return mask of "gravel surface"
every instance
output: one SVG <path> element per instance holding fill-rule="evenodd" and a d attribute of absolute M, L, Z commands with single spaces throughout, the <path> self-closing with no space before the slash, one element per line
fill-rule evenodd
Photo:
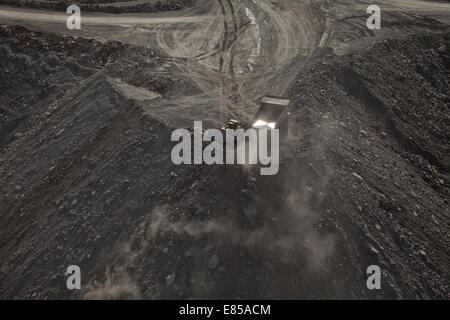
<path fill-rule="evenodd" d="M 25 299 L 197 299 L 201 298 L 230 299 L 448 299 L 450 295 L 449 142 L 449 51 L 450 41 L 448 25 L 424 15 L 410 15 L 363 47 L 361 38 L 348 37 L 348 22 L 340 21 L 323 47 L 311 26 L 310 42 L 284 50 L 273 44 L 264 48 L 278 59 L 261 61 L 264 68 L 272 62 L 287 63 L 260 81 L 263 69 L 231 77 L 230 70 L 236 70 L 240 62 L 221 52 L 222 62 L 219 69 L 168 53 L 182 53 L 151 42 L 144 47 L 139 41 L 100 41 L 14 26 L 0 26 L 0 181 L 3 191 L 0 195 L 0 298 Z M 282 91 L 293 99 L 289 108 L 289 140 L 282 145 L 280 171 L 276 177 L 261 177 L 258 168 L 238 166 L 175 166 L 170 159 L 173 144 L 170 140 L 174 118 L 190 122 L 199 115 L 195 105 L 222 78 L 221 93 L 239 106 L 258 92 L 251 83 Z M 82 290 L 66 290 L 66 268 L 73 264 L 81 266 Z M 366 268 L 376 264 L 382 269 L 382 288 L 371 292 L 366 285 Z M 262 32 L 271 31 L 272 21 L 280 29 L 290 30 L 282 17 L 282 7 L 262 7 L 271 18 Z M 279 33 L 274 43 L 289 43 L 291 34 Z M 249 109 L 230 109 L 226 115 L 249 114 Z M 175 115 L 175 100 L 187 102 Z M 315 6 L 308 13 L 320 23 Z M 225 52 L 234 53 L 233 48 L 224 39 Z M 162 108 L 172 102 L 166 114 Z"/>

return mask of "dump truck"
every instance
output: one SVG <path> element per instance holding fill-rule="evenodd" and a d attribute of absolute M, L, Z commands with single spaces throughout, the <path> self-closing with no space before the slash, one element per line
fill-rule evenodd
<path fill-rule="evenodd" d="M 253 118 L 252 123 L 252 127 L 257 128 L 267 127 L 273 129 L 282 129 L 286 126 L 287 122 L 288 106 L 290 102 L 289 98 L 275 96 L 269 95 L 264 95 L 260 100 L 260 105 L 261 105 L 259 109 Z"/>
<path fill-rule="evenodd" d="M 227 129 L 247 129 L 251 127 L 257 129 L 263 128 L 278 129 L 281 134 L 287 133 L 288 129 L 288 106 L 290 102 L 290 98 L 271 95 L 265 95 L 259 99 L 260 107 L 252 119 L 250 126 L 234 119 L 230 119 L 228 123 L 219 127 L 223 132 Z"/>
<path fill-rule="evenodd" d="M 288 106 L 290 102 L 290 99 L 286 97 L 275 96 L 271 95 L 266 95 L 259 99 L 260 103 L 260 107 L 251 121 L 252 127 L 257 129 L 261 128 L 265 128 L 276 129 L 280 130 L 280 138 L 286 138 L 288 133 Z"/>
<path fill-rule="evenodd" d="M 257 131 L 257 136 L 253 135 L 257 140 L 251 139 L 251 134 L 244 133 L 244 138 L 242 138 L 242 134 L 238 140 L 238 135 L 234 135 L 234 149 L 241 145 L 238 141 L 244 142 L 244 156 L 248 162 L 250 153 L 248 141 L 253 141 L 257 143 L 251 146 L 256 147 L 257 157 L 261 156 L 261 152 L 269 152 L 272 157 L 274 150 L 280 151 L 279 150 L 280 143 L 288 139 L 288 106 L 290 102 L 289 98 L 270 95 L 265 95 L 259 99 L 260 107 L 252 119 L 251 123 L 244 123 L 234 119 L 230 119 L 227 124 L 219 126 L 219 128 L 223 134 L 223 143 L 228 143 L 227 138 L 227 130 L 241 130 L 246 131 L 250 128 Z M 278 130 L 279 136 L 279 140 L 269 132 L 267 136 L 261 136 L 263 129 L 267 129 Z M 260 149 L 263 145 L 264 141 L 260 141 L 261 137 L 266 137 L 262 139 L 267 139 L 265 148 Z M 275 145 L 271 144 L 276 141 L 276 147 L 277 149 L 272 150 Z"/>

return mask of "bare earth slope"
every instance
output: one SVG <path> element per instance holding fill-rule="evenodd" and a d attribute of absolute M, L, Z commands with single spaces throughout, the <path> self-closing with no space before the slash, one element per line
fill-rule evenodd
<path fill-rule="evenodd" d="M 77 38 L 11 26 L 0 26 L 0 181 L 3 191 L 0 195 L 0 298 L 54 299 L 133 298 L 137 299 L 200 298 L 255 298 L 448 299 L 450 295 L 449 128 L 449 25 L 412 12 L 396 18 L 396 10 L 385 15 L 393 24 L 377 36 L 361 31 L 364 20 L 351 15 L 332 26 L 323 26 L 317 6 L 296 8 L 315 22 L 303 21 L 306 41 L 291 47 L 294 26 L 282 23 L 289 14 L 282 2 L 272 6 L 264 1 L 257 1 L 262 17 L 269 17 L 266 29 L 261 28 L 266 56 L 254 65 L 255 70 L 237 74 L 245 55 L 233 46 L 233 33 L 204 16 L 195 35 L 201 40 L 206 29 L 225 32 L 222 51 L 203 62 L 185 56 L 197 42 L 183 37 L 183 26 L 148 24 L 149 36 L 138 27 L 122 28 L 128 43 Z M 174 166 L 170 160 L 172 123 L 189 123 L 204 113 L 213 120 L 232 115 L 251 115 L 254 106 L 245 104 L 261 91 L 273 88 L 292 97 L 289 119 L 290 139 L 281 149 L 282 159 L 279 175 L 261 178 L 258 168 L 235 166 Z M 82 267 L 82 291 L 67 291 L 65 269 L 72 264 Z M 383 270 L 381 291 L 369 291 L 366 286 L 366 267 L 376 264 Z M 399 0 L 395 2 L 407 9 L 410 4 Z M 132 44 L 150 39 L 147 46 Z M 209 39 L 204 42 L 206 49 L 215 42 Z M 353 30 L 360 30 L 361 38 L 352 35 Z M 376 39 L 363 47 L 364 39 Z M 273 40 L 268 34 L 279 29 Z M 115 33 L 107 32 L 105 38 L 113 38 Z M 274 65 L 267 77 L 263 72 Z"/>
<path fill-rule="evenodd" d="M 449 52 L 441 49 L 449 46 L 448 33 L 430 36 L 412 36 L 402 41 L 394 40 L 385 41 L 363 54 L 356 54 L 340 58 L 326 57 L 305 75 L 300 76 L 289 91 L 295 100 L 291 118 L 296 119 L 293 126 L 300 137 L 296 151 L 299 158 L 306 153 L 312 172 L 327 182 L 309 191 L 316 194 L 323 192 L 323 218 L 340 231 L 347 256 L 352 258 L 351 264 L 363 273 L 369 264 L 382 265 L 391 288 L 385 288 L 388 297 L 419 298 L 448 297 L 449 269 L 449 167 L 449 98 L 448 89 Z M 323 173 L 322 167 L 329 168 L 331 173 Z"/>
<path fill-rule="evenodd" d="M 11 107 L 2 103 L 2 143 L 1 170 L 3 191 L 1 202 L 1 220 L 3 226 L 0 237 L 1 247 L 1 297 L 17 298 L 22 297 L 61 298 L 71 293 L 57 284 L 64 280 L 65 265 L 73 259 L 91 269 L 89 278 L 104 282 L 106 262 L 113 267 L 117 252 L 130 244 L 130 237 L 139 231 L 154 207 L 161 203 L 182 201 L 184 192 L 204 188 L 199 184 L 195 189 L 190 182 L 203 177 L 205 185 L 211 185 L 220 173 L 213 174 L 194 167 L 175 168 L 170 161 L 170 130 L 165 125 L 142 115 L 142 110 L 122 94 L 118 80 L 104 75 L 99 65 L 77 65 L 77 55 L 93 55 L 89 61 L 95 63 L 94 54 L 111 62 L 116 58 L 126 56 L 131 59 L 127 46 L 118 48 L 112 43 L 105 45 L 89 42 L 90 52 L 77 45 L 71 48 L 72 55 L 61 59 L 51 54 L 28 56 L 26 48 L 18 48 L 15 39 L 19 38 L 35 49 L 33 53 L 46 50 L 40 44 L 46 40 L 64 43 L 73 43 L 71 39 L 60 38 L 54 35 L 42 38 L 18 28 L 10 29 L 2 28 L 2 82 L 7 89 L 1 101 L 11 101 Z M 50 68 L 59 77 L 64 77 L 64 82 L 56 78 L 57 84 L 67 82 L 65 90 L 48 84 L 53 78 L 42 72 Z M 15 102 L 26 92 L 34 89 L 33 98 L 39 97 L 40 103 L 25 100 L 20 109 Z M 218 199 L 213 209 L 227 213 L 226 199 Z M 25 61 L 28 68 L 21 72 L 20 81 L 16 81 L 17 68 L 23 68 Z M 199 214 L 194 207 L 188 209 L 194 216 Z M 160 63 L 155 55 L 150 63 Z M 220 191 L 221 186 L 217 186 L 217 194 L 230 193 Z M 48 274 L 48 266 L 58 267 Z M 183 205 L 188 206 L 192 200 L 185 200 Z M 144 51 L 147 62 L 150 53 Z M 206 203 L 201 210 L 209 210 Z M 35 83 L 42 84 L 41 90 Z M 207 203 L 215 199 L 208 198 Z"/>

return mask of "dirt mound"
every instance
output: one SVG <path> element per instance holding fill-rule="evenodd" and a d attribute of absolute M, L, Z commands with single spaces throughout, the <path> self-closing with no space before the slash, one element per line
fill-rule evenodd
<path fill-rule="evenodd" d="M 365 268 L 373 264 L 380 266 L 389 285 L 384 287 L 380 297 L 389 298 L 448 298 L 449 269 L 448 197 L 449 193 L 449 96 L 448 92 L 449 62 L 448 48 L 450 39 L 447 32 L 433 35 L 412 36 L 403 40 L 387 40 L 362 53 L 340 57 L 326 56 L 313 68 L 298 78 L 289 93 L 294 99 L 292 114 L 292 133 L 299 139 L 294 148 L 293 163 L 303 158 L 304 167 L 311 166 L 311 173 L 304 175 L 315 177 L 310 184 L 312 194 L 323 194 L 319 205 L 324 225 L 332 226 L 340 233 L 342 256 L 347 258 L 333 262 L 350 265 L 343 270 L 354 270 L 346 276 L 355 281 L 364 276 Z M 352 288 L 351 294 L 355 297 L 368 293 L 361 284 Z"/>
<path fill-rule="evenodd" d="M 171 129 L 160 122 L 143 115 L 143 110 L 123 93 L 124 83 L 105 74 L 122 75 L 132 84 L 133 80 L 127 67 L 134 68 L 133 59 L 143 59 L 149 65 L 163 64 L 164 60 L 148 50 L 118 45 L 114 42 L 105 44 L 87 40 L 61 37 L 51 34 L 36 34 L 17 28 L 1 28 L 2 80 L 5 85 L 2 100 L 2 136 L 1 177 L 4 192 L 1 197 L 1 224 L 0 241 L 2 260 L 0 280 L 2 297 L 76 297 L 89 296 L 136 297 L 137 292 L 124 290 L 103 292 L 97 283 L 117 285 L 111 276 L 122 284 L 123 265 L 136 266 L 128 254 L 132 252 L 141 253 L 147 264 L 140 274 L 143 278 L 157 278 L 164 285 L 167 269 L 175 262 L 149 259 L 158 255 L 170 241 L 158 239 L 156 245 L 149 248 L 140 241 L 142 228 L 154 217 L 150 214 L 155 207 L 169 203 L 174 205 L 170 213 L 176 217 L 195 217 L 201 220 L 228 213 L 233 192 L 215 184 L 217 177 L 226 176 L 233 180 L 240 170 L 225 168 L 174 167 L 170 159 L 172 144 L 170 140 Z M 89 286 L 81 293 L 71 293 L 65 289 L 64 272 L 67 264 L 74 264 L 75 260 L 90 272 L 84 276 Z M 191 194 L 200 194 L 206 189 L 217 196 L 199 199 Z M 159 267 L 148 273 L 148 264 L 155 261 Z M 161 296 L 165 289 L 161 290 L 144 296 Z M 39 277 L 22 287 L 23 279 L 33 279 Z M 103 68 L 101 62 L 108 60 L 108 66 Z M 119 64 L 113 64 L 117 59 L 126 59 Z M 146 290 L 156 290 L 156 284 Z M 133 280 L 139 275 L 131 272 Z"/>
<path fill-rule="evenodd" d="M 139 100 L 152 101 L 158 95 L 172 94 L 179 82 L 156 71 L 168 61 L 157 52 L 146 48 L 45 34 L 37 34 L 18 27 L 0 29 L 1 118 L 0 180 L 4 191 L 0 196 L 0 298 L 448 298 L 450 279 L 448 205 L 449 184 L 448 163 L 448 53 L 441 48 L 450 46 L 447 34 L 415 36 L 405 40 L 389 40 L 366 52 L 340 57 L 325 54 L 315 65 L 301 73 L 291 87 L 290 142 L 282 150 L 283 160 L 278 177 L 261 177 L 248 167 L 222 166 L 174 166 L 171 161 L 171 128 L 164 123 L 143 113 Z M 374 293 L 366 288 L 366 268 L 374 263 L 383 269 L 382 290 Z M 71 264 L 80 265 L 82 274 L 82 291 L 67 291 L 64 272 Z"/>

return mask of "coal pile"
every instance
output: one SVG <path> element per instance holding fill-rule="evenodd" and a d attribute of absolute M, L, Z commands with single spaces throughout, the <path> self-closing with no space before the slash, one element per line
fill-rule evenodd
<path fill-rule="evenodd" d="M 199 88 L 167 71 L 170 59 L 152 48 L 42 33 L 19 27 L 0 27 L 0 181 L 3 187 L 0 197 L 0 298 L 93 299 L 99 298 L 166 299 L 226 298 L 239 299 L 321 298 L 380 299 L 386 298 L 447 299 L 450 293 L 449 157 L 449 30 L 427 32 L 402 39 L 389 39 L 360 52 L 337 57 L 328 49 L 298 73 L 287 94 L 292 100 L 289 111 L 289 141 L 283 148 L 279 176 L 261 178 L 252 168 L 237 166 L 175 166 L 170 159 L 172 126 L 151 114 L 152 103 L 161 97 L 175 95 L 181 87 L 189 93 Z M 72 264 L 80 265 L 83 276 L 83 290 L 67 291 L 65 269 Z M 365 280 L 367 267 L 376 264 L 383 270 L 383 285 L 380 291 L 368 292 Z M 147 101 L 146 113 L 139 101 Z"/>

